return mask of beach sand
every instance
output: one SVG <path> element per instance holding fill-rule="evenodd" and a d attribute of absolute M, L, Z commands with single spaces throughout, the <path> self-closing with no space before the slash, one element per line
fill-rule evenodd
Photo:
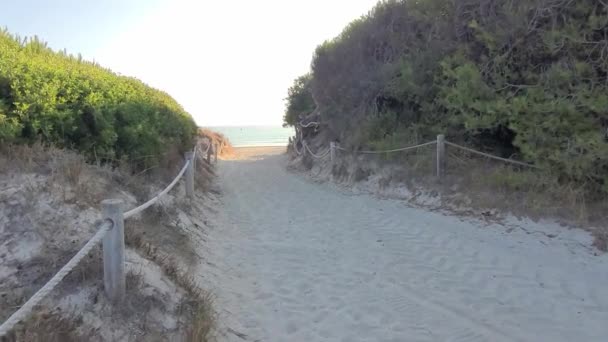
<path fill-rule="evenodd" d="M 224 157 L 221 159 L 228 160 L 244 160 L 261 157 L 268 156 L 284 154 L 286 151 L 286 146 L 257 146 L 255 147 L 234 147 L 234 154 L 229 156 Z"/>
<path fill-rule="evenodd" d="M 222 198 L 200 250 L 206 261 L 197 272 L 202 285 L 216 295 L 221 324 L 225 326 L 223 341 L 334 341 L 338 342 L 379 341 L 605 341 L 608 331 L 608 257 L 604 255 L 595 256 L 588 233 L 542 222 L 520 221 L 493 223 L 470 218 L 462 218 L 407 205 L 405 201 L 379 199 L 371 195 L 356 195 L 327 183 L 315 183 L 296 173 L 286 171 L 286 156 L 283 148 L 244 148 L 231 160 L 219 160 L 218 172 Z"/>

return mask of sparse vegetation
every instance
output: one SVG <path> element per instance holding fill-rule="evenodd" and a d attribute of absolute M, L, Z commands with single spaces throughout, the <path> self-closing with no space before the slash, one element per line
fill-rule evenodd
<path fill-rule="evenodd" d="M 79 323 L 79 319 L 75 317 L 67 317 L 63 314 L 45 308 L 29 317 L 26 321 L 18 326 L 18 327 L 2 341 L 11 342 L 78 342 L 90 340 L 91 336 L 79 333 L 77 330 Z"/>
<path fill-rule="evenodd" d="M 0 322 L 4 320 L 46 283 L 59 268 L 66 263 L 95 232 L 94 221 L 99 217 L 98 207 L 102 199 L 113 197 L 124 198 L 130 208 L 137 202 L 129 193 L 139 192 L 143 200 L 147 200 L 154 189 L 153 184 L 164 187 L 164 173 L 152 171 L 137 175 L 133 171 L 136 165 L 122 162 L 116 167 L 86 163 L 84 157 L 76 152 L 38 143 L 0 146 L 0 211 L 6 219 L 1 245 L 7 247 L 1 256 L 3 280 L 0 284 Z M 145 339 L 165 336 L 210 342 L 215 320 L 211 296 L 199 288 L 182 268 L 192 266 L 198 259 L 186 231 L 192 229 L 177 219 L 179 215 L 174 207 L 154 206 L 140 220 L 127 221 L 126 237 L 129 244 L 153 261 L 181 294 L 178 306 L 167 305 L 166 298 L 154 295 L 155 288 L 143 280 L 140 273 L 131 271 L 127 275 L 128 298 L 115 308 L 104 300 L 101 247 L 93 249 L 61 283 L 34 314 L 12 332 L 8 341 L 74 341 L 107 339 L 81 318 L 88 313 L 101 321 L 120 314 L 124 321 L 113 321 L 118 329 L 127 329 L 129 336 Z M 78 301 L 85 309 L 73 315 L 70 310 L 56 310 L 57 303 L 68 297 L 85 293 Z M 177 320 L 177 327 L 148 326 L 159 319 L 158 311 Z M 203 177 L 211 178 L 212 173 L 200 174 L 206 167 L 199 161 L 196 180 L 202 194 L 210 180 L 198 181 Z M 132 243 L 132 233 L 146 238 L 146 250 Z M 179 260 L 166 258 L 166 254 L 176 256 Z M 180 202 L 178 206 L 190 210 L 187 206 Z M 177 167 L 184 163 L 180 156 Z"/>
<path fill-rule="evenodd" d="M 169 279 L 186 291 L 187 295 L 182 302 L 180 306 L 180 310 L 189 320 L 185 322 L 186 330 L 185 336 L 187 341 L 192 342 L 204 342 L 213 341 L 212 335 L 216 320 L 216 314 L 213 308 L 213 298 L 211 294 L 203 290 L 198 286 L 190 275 L 182 269 L 176 259 L 172 257 L 163 251 L 163 247 L 156 246 L 150 242 L 145 231 L 139 230 L 128 230 L 126 233 L 126 243 L 140 252 L 147 258 L 158 264 Z"/>

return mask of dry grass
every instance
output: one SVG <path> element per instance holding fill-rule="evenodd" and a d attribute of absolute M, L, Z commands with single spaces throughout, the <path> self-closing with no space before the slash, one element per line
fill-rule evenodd
<path fill-rule="evenodd" d="M 428 147 L 419 150 L 390 154 L 367 154 L 365 155 L 340 151 L 338 154 L 338 159 L 333 163 L 331 171 L 334 178 L 341 182 L 359 182 L 368 180 L 373 175 L 380 173 L 387 175 L 380 182 L 382 187 L 387 187 L 393 184 L 405 184 L 410 185 L 431 179 L 428 177 L 434 175 L 434 155 Z M 302 163 L 307 167 L 312 169 L 312 161 L 308 160 L 311 157 L 305 157 Z"/>
<path fill-rule="evenodd" d="M 39 143 L 29 145 L 9 145 L 0 147 L 0 172 L 8 174 L 27 174 L 47 176 L 46 188 L 37 190 L 48 192 L 60 192 L 64 201 L 70 204 L 77 204 L 83 207 L 96 207 L 104 199 L 109 197 L 112 189 L 116 188 L 112 182 L 117 174 L 110 166 L 103 166 L 88 164 L 83 156 L 74 151 L 57 148 Z"/>
<path fill-rule="evenodd" d="M 182 318 L 183 333 L 186 341 L 213 341 L 212 332 L 215 326 L 216 316 L 212 306 L 213 300 L 212 296 L 198 287 L 192 277 L 179 266 L 179 262 L 165 253 L 165 246 L 158 247 L 146 241 L 152 234 L 147 230 L 130 227 L 126 231 L 126 242 L 159 266 L 165 275 L 175 284 L 186 291 L 187 295 L 183 298 L 176 313 Z M 65 316 L 65 313 L 43 311 L 43 314 L 36 313 L 10 335 L 7 341 L 86 341 L 90 340 L 77 333 L 77 328 L 82 324 L 76 316 Z M 117 306 L 113 307 L 112 314 L 122 318 L 126 322 L 139 322 L 139 328 L 149 337 L 161 334 L 157 327 L 148 326 L 146 316 L 150 310 L 165 306 L 160 300 L 150 295 L 144 295 L 141 290 L 144 285 L 142 275 L 132 271 L 127 273 L 127 297 Z M 56 272 L 57 268 L 64 264 L 76 251 L 62 253 L 58 258 L 35 258 L 23 266 L 24 271 L 20 272 L 22 283 L 28 284 L 20 296 L 2 296 L 2 307 L 8 309 L 7 314 L 11 312 L 25 301 Z M 55 292 L 67 294 L 75 287 L 92 286 L 98 289 L 93 302 L 99 301 L 98 296 L 103 296 L 102 277 L 101 248 L 95 248 L 66 278 Z M 163 211 L 156 217 L 167 217 Z M 180 250 L 178 246 L 169 248 L 174 251 Z M 187 238 L 177 238 L 182 242 L 187 242 Z M 153 227 L 151 222 L 146 228 Z M 95 335 L 92 331 L 88 337 Z"/>
<path fill-rule="evenodd" d="M 81 183 L 81 177 L 87 165 L 84 157 L 76 152 L 62 149 L 40 143 L 35 143 L 31 145 L 24 144 L 22 145 L 12 145 L 0 146 L 0 172 L 5 173 L 11 171 L 18 171 L 24 173 L 36 173 L 46 175 L 61 175 L 63 179 L 69 184 L 75 186 Z"/>
<path fill-rule="evenodd" d="M 63 150 L 40 144 L 28 145 L 10 145 L 0 146 L 0 176 L 6 174 L 8 181 L 17 175 L 30 175 L 37 181 L 29 184 L 19 193 L 25 197 L 24 206 L 20 205 L 17 212 L 13 210 L 10 216 L 27 217 L 28 205 L 36 202 L 41 195 L 51 198 L 59 205 L 75 204 L 83 209 L 97 208 L 102 199 L 112 197 L 112 191 L 123 190 L 137 192 L 140 200 L 148 200 L 150 183 L 163 185 L 174 178 L 185 161 L 180 153 L 169 153 L 158 167 L 135 172 L 133 166 L 125 162 L 102 166 L 87 163 L 83 157 L 72 151 Z M 147 211 L 143 222 L 133 230 L 141 236 L 132 243 L 161 266 L 164 273 L 187 292 L 188 296 L 179 307 L 183 314 L 184 334 L 192 341 L 209 341 L 215 321 L 210 295 L 199 289 L 187 273 L 180 269 L 176 260 L 165 257 L 165 250 L 179 251 L 184 260 L 194 260 L 196 255 L 192 250 L 184 247 L 189 245 L 189 238 L 179 229 L 165 227 L 176 214 L 169 209 L 158 206 Z M 19 272 L 14 276 L 19 286 L 12 283 L 0 287 L 0 316 L 5 318 L 24 302 L 76 253 L 81 244 L 79 238 L 72 241 L 53 241 L 54 236 L 43 236 L 50 242 L 43 247 L 38 256 L 18 265 Z M 47 312 L 43 314 L 36 314 L 12 335 L 8 341 L 79 341 L 83 337 L 74 332 L 81 322 L 60 312 Z M 60 285 L 55 294 L 67 294 L 73 292 L 74 287 L 92 286 L 101 292 L 102 286 L 101 248 L 95 248 Z M 129 272 L 127 276 L 127 290 L 134 301 L 127 300 L 116 309 L 127 320 L 145 313 L 151 308 L 159 305 L 154 299 L 140 297 L 141 276 Z M 202 162 L 197 162 L 196 184 L 200 191 L 207 191 L 214 173 L 212 166 Z M 47 227 L 39 232 L 51 232 L 62 222 L 55 222 L 53 227 Z M 162 246 L 159 250 L 143 238 L 144 235 L 154 243 Z M 158 228 L 156 236 L 150 227 Z"/>
<path fill-rule="evenodd" d="M 81 323 L 79 318 L 71 316 L 66 317 L 65 313 L 50 310 L 47 308 L 42 308 L 34 313 L 24 322 L 19 324 L 4 338 L 0 338 L 0 341 L 5 342 L 71 342 L 90 341 L 92 334 L 83 334 L 78 332 L 78 327 Z"/>
<path fill-rule="evenodd" d="M 151 184 L 165 185 L 172 181 L 184 164 L 184 156 L 176 148 L 168 151 L 152 165 L 140 158 L 118 160 L 102 165 L 99 161 L 95 163 L 88 163 L 85 157 L 74 151 L 62 149 L 40 143 L 30 144 L 0 146 L 0 173 L 33 173 L 51 176 L 49 180 L 49 184 L 63 191 L 66 202 L 77 201 L 83 205 L 97 207 L 102 200 L 110 197 L 114 191 L 121 190 L 128 191 L 134 194 L 139 201 L 147 200 L 150 196 Z M 200 170 L 207 180 L 197 176 L 201 189 L 206 189 L 208 177 L 212 172 L 212 166 L 203 167 L 203 163 L 196 163 L 201 166 Z"/>
<path fill-rule="evenodd" d="M 600 229 L 596 229 L 594 232 L 594 241 L 593 246 L 602 251 L 608 251 L 608 228 L 604 227 Z"/>
<path fill-rule="evenodd" d="M 207 192 L 210 188 L 214 178 L 215 178 L 215 170 L 214 166 L 206 162 L 202 153 L 198 153 L 195 157 L 195 186 L 198 191 L 203 192 Z"/>
<path fill-rule="evenodd" d="M 204 128 L 199 128 L 198 134 L 201 138 L 206 139 L 211 142 L 213 147 L 216 143 L 219 148 L 218 155 L 221 157 L 233 156 L 235 152 L 233 147 L 227 137 L 220 133 Z"/>
<path fill-rule="evenodd" d="M 151 310 L 156 309 L 161 309 L 166 310 L 165 305 L 161 299 L 154 295 L 150 294 L 145 294 L 142 290 L 145 284 L 141 273 L 133 271 L 129 271 L 126 275 L 126 296 L 120 303 L 112 304 L 112 316 L 120 315 L 125 322 L 137 320 L 142 331 L 149 334 L 151 333 L 158 334 L 163 331 L 157 327 L 150 327 L 147 323 L 147 318 Z M 106 296 L 102 293 L 101 288 L 97 296 Z"/>
<path fill-rule="evenodd" d="M 548 217 L 557 219 L 566 224 L 584 227 L 592 232 L 596 239 L 595 245 L 601 250 L 606 250 L 606 228 L 607 222 L 605 213 L 608 208 L 608 199 L 593 197 L 587 189 L 575 184 L 561 181 L 546 172 L 507 165 L 503 163 L 471 157 L 462 154 L 450 153 L 449 158 L 450 162 L 443 192 L 453 195 L 459 193 L 465 194 L 470 204 L 477 208 L 494 208 L 520 216 L 535 219 Z"/>
<path fill-rule="evenodd" d="M 186 327 L 186 341 L 206 342 L 214 340 L 212 334 L 216 324 L 217 316 L 213 308 L 213 298 L 211 294 L 201 289 L 190 275 L 182 269 L 174 258 L 165 253 L 158 247 L 146 241 L 146 236 L 142 232 L 134 231 L 126 234 L 125 241 L 127 244 L 135 248 L 148 259 L 159 265 L 166 276 L 177 285 L 186 291 L 187 295 L 182 302 L 179 311 L 188 319 L 184 323 Z"/>
<path fill-rule="evenodd" d="M 46 147 L 39 143 L 31 145 L 12 145 L 12 144 L 0 146 L 0 173 L 5 173 L 12 170 L 19 170 L 23 172 L 32 172 L 47 173 L 49 172 L 48 163 L 56 149 Z"/>
<path fill-rule="evenodd" d="M 159 184 L 163 187 L 172 181 L 184 165 L 185 161 L 184 156 L 176 150 L 172 150 L 165 154 L 162 160 L 157 164 L 152 166 L 137 168 L 127 162 L 123 162 L 118 165 L 119 172 L 116 172 L 114 179 L 117 183 L 117 186 L 134 194 L 138 201 L 145 201 L 154 195 L 151 191 L 150 184 Z M 215 175 L 214 166 L 208 163 L 200 153 L 195 156 L 196 160 L 195 165 L 195 187 L 200 192 L 207 192 L 212 181 Z"/>
<path fill-rule="evenodd" d="M 66 157 L 60 165 L 60 171 L 64 176 L 69 183 L 74 186 L 80 186 L 82 177 L 83 171 L 86 166 L 85 160 L 83 156 L 74 154 L 67 154 Z"/>
<path fill-rule="evenodd" d="M 184 154 L 175 148 L 173 148 L 166 153 L 165 153 L 163 157 L 159 163 L 159 167 L 154 169 L 150 176 L 154 177 L 155 176 L 160 180 L 166 183 L 170 182 L 174 179 L 176 175 L 181 169 L 185 163 L 185 159 Z"/>
<path fill-rule="evenodd" d="M 216 317 L 211 306 L 212 304 L 213 298 L 209 296 L 201 298 L 182 302 L 181 308 L 189 313 L 189 321 L 185 322 L 186 326 L 185 341 L 190 342 L 208 342 L 213 341 L 212 332 L 216 323 Z"/>
<path fill-rule="evenodd" d="M 54 249 L 46 246 L 45 249 L 37 256 L 20 265 L 15 277 L 19 284 L 23 284 L 22 286 L 15 288 L 11 286 L 7 288 L 0 286 L 0 320 L 6 319 L 17 308 L 23 304 L 57 272 L 78 250 L 76 247 L 72 250 L 67 251 Z M 93 283 L 98 283 L 102 278 L 102 266 L 101 262 L 102 258 L 100 248 L 96 248 L 91 251 L 59 285 L 59 291 L 66 291 L 76 286 L 81 286 Z"/>
<path fill-rule="evenodd" d="M 198 256 L 194 250 L 190 238 L 176 222 L 176 210 L 172 207 L 165 207 L 161 205 L 154 205 L 146 211 L 146 215 L 143 216 L 141 220 L 131 220 L 126 222 L 125 235 L 125 240 L 128 245 L 136 248 L 146 243 L 157 248 L 164 254 L 172 254 L 177 256 L 188 265 L 192 265 L 198 260 Z"/>

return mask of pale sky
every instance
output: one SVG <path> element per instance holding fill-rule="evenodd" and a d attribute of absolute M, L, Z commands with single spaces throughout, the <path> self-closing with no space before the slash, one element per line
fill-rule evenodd
<path fill-rule="evenodd" d="M 284 99 L 294 78 L 308 71 L 314 49 L 318 44 L 337 35 L 351 21 L 368 12 L 378 0 L 279 0 L 237 1 L 155 0 L 60 0 L 50 1 L 22 0 L 4 3 L 0 12 L 0 26 L 7 26 L 10 32 L 25 35 L 38 35 L 56 49 L 66 48 L 72 53 L 82 52 L 85 57 L 122 74 L 136 77 L 153 86 L 167 92 L 183 105 L 201 126 L 235 125 L 281 125 L 284 108 Z"/>

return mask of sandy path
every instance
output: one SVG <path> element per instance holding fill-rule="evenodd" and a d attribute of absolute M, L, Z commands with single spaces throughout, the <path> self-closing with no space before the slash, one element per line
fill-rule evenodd
<path fill-rule="evenodd" d="M 285 170 L 285 156 L 274 155 L 246 160 L 220 161 L 221 186 L 224 196 L 215 227 L 209 234 L 206 246 L 209 264 L 201 271 L 206 282 L 214 284 L 223 321 L 233 329 L 247 336 L 227 335 L 227 339 L 237 341 L 598 341 L 607 341 L 608 334 L 608 257 L 594 255 L 584 246 L 591 240 L 584 233 L 550 226 L 558 236 L 552 239 L 540 233 L 545 227 L 526 222 L 525 230 L 494 227 L 405 206 L 403 202 L 377 199 L 366 195 L 349 195 L 327 184 L 316 184 Z"/>

